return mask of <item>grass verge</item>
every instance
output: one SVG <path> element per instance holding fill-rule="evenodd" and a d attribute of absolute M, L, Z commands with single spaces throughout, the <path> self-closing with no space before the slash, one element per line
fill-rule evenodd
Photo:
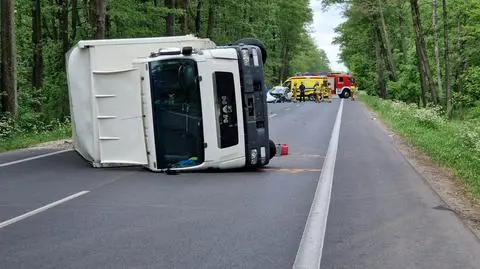
<path fill-rule="evenodd" d="M 52 130 L 44 131 L 36 133 L 21 133 L 15 134 L 5 138 L 0 138 L 0 152 L 24 148 L 36 145 L 41 143 L 58 140 L 71 138 L 71 126 L 66 124 L 57 127 Z"/>
<path fill-rule="evenodd" d="M 360 94 L 358 98 L 374 111 L 398 134 L 403 137 L 411 145 L 429 155 L 432 160 L 452 170 L 455 176 L 463 181 L 469 188 L 475 198 L 480 198 L 480 126 L 474 122 L 466 121 L 449 121 L 442 117 L 438 110 L 434 108 L 421 108 L 401 102 L 386 100 L 364 94 Z"/>

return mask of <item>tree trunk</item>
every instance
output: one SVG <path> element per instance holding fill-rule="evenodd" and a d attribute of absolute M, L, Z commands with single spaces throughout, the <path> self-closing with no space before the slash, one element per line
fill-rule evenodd
<path fill-rule="evenodd" d="M 210 0 L 209 8 L 208 13 L 208 18 L 207 33 L 207 37 L 211 39 L 212 37 L 213 39 L 213 31 L 215 23 L 215 19 L 214 15 L 215 9 L 215 5 L 217 4 L 215 0 Z"/>
<path fill-rule="evenodd" d="M 448 117 L 450 117 L 452 112 L 452 96 L 450 83 L 449 56 L 449 47 L 448 40 L 449 42 L 448 35 L 448 22 L 447 11 L 446 0 L 442 0 L 443 15 L 444 25 L 444 48 L 445 74 L 445 81 L 446 97 L 447 113 Z"/>
<path fill-rule="evenodd" d="M 78 4 L 77 0 L 71 0 L 71 7 L 72 11 L 71 22 L 71 28 L 72 30 L 70 39 L 73 40 L 75 40 L 76 39 L 77 27 L 79 24 L 79 19 Z"/>
<path fill-rule="evenodd" d="M 398 8 L 399 8 L 400 15 L 399 17 L 400 35 L 401 39 L 402 53 L 404 64 L 408 64 L 408 52 L 407 37 L 407 33 L 406 29 L 405 20 L 406 15 L 404 11 L 404 0 L 399 0 L 398 4 L 399 4 Z"/>
<path fill-rule="evenodd" d="M 0 5 L 1 19 L 1 57 L 1 79 L 0 90 L 2 90 L 2 111 L 9 112 L 12 117 L 16 118 L 18 114 L 17 87 L 16 56 L 15 28 L 14 19 L 14 0 L 2 0 Z"/>
<path fill-rule="evenodd" d="M 173 36 L 174 34 L 174 22 L 175 18 L 173 12 L 172 14 L 172 10 L 174 7 L 174 0 L 165 0 L 165 3 L 169 10 L 168 13 L 166 20 L 166 35 L 169 36 Z"/>
<path fill-rule="evenodd" d="M 185 35 L 188 33 L 188 15 L 189 1 L 187 0 L 183 0 L 183 4 L 184 16 L 182 18 L 182 34 Z"/>
<path fill-rule="evenodd" d="M 43 51 L 42 30 L 41 7 L 41 0 L 32 0 L 32 32 L 33 54 L 32 84 L 35 94 L 36 98 L 43 85 L 43 71 L 44 67 L 43 60 Z M 35 102 L 33 107 L 34 111 L 39 112 L 41 109 L 40 102 Z"/>
<path fill-rule="evenodd" d="M 432 103 L 436 104 L 437 100 L 434 86 L 432 76 L 430 71 L 428 57 L 427 57 L 424 39 L 421 27 L 421 22 L 418 4 L 418 0 L 410 0 L 411 5 L 411 9 L 413 21 L 413 25 L 415 36 L 416 47 L 419 64 L 418 62 L 419 67 L 420 75 L 425 81 L 425 85 L 423 91 L 429 90 L 431 94 Z"/>
<path fill-rule="evenodd" d="M 457 54 L 457 58 L 455 74 L 457 84 L 457 88 L 459 96 L 460 101 L 458 102 L 459 116 L 462 121 L 464 118 L 464 105 L 463 101 L 464 89 L 463 91 L 464 85 L 463 77 L 462 75 L 467 65 L 466 60 L 463 54 L 465 47 L 465 40 L 462 40 L 462 33 L 463 29 L 462 28 L 466 21 L 464 12 L 460 7 L 457 17 L 458 18 L 457 23 L 457 49 L 456 47 Z"/>
<path fill-rule="evenodd" d="M 288 41 L 284 41 L 281 58 L 282 63 L 281 64 L 280 72 L 279 76 L 279 80 L 282 81 L 288 76 L 288 72 L 287 67 L 289 62 L 288 57 Z"/>
<path fill-rule="evenodd" d="M 69 49 L 70 44 L 69 43 L 68 27 L 69 17 L 68 4 L 68 0 L 63 0 L 61 3 L 61 14 L 60 25 L 62 41 L 62 52 L 63 57 L 64 55 Z"/>
<path fill-rule="evenodd" d="M 384 74 L 383 70 L 384 70 L 383 66 L 382 47 L 381 41 L 380 38 L 380 31 L 375 23 L 374 22 L 372 26 L 373 32 L 372 30 L 373 34 L 375 43 L 376 59 L 377 78 L 378 92 L 380 97 L 385 99 L 387 96 Z"/>
<path fill-rule="evenodd" d="M 417 65 L 419 73 L 420 80 L 421 86 L 421 93 L 420 97 L 421 97 L 422 106 L 424 106 L 425 107 L 427 103 L 426 94 L 426 93 L 428 89 L 427 82 L 424 73 L 423 66 L 420 53 L 419 54 L 420 49 L 419 48 L 419 44 L 416 42 L 415 41 L 417 60 Z"/>
<path fill-rule="evenodd" d="M 201 13 L 203 4 L 203 0 L 198 0 L 196 12 L 195 27 L 195 32 L 196 36 L 200 36 L 201 28 Z"/>
<path fill-rule="evenodd" d="M 95 28 L 94 26 L 95 32 L 95 39 L 105 39 L 106 33 L 106 25 L 105 21 L 106 13 L 106 0 L 95 0 Z"/>
<path fill-rule="evenodd" d="M 441 68 L 440 55 L 438 43 L 437 11 L 438 6 L 437 4 L 437 0 L 433 0 L 432 5 L 432 10 L 433 8 L 432 15 L 433 35 L 434 41 L 434 45 L 436 64 L 437 74 L 438 96 L 440 99 L 443 93 L 442 79 L 441 72 Z"/>
<path fill-rule="evenodd" d="M 95 36 L 96 28 L 96 19 L 97 17 L 96 4 L 98 0 L 84 0 L 85 8 L 88 15 L 88 20 L 93 30 L 93 36 Z"/>
<path fill-rule="evenodd" d="M 382 27 L 381 35 L 385 48 L 387 55 L 387 60 L 388 60 L 391 78 L 392 82 L 397 80 L 396 69 L 396 65 L 395 60 L 393 56 L 388 33 L 388 30 L 386 26 L 385 19 L 383 13 L 382 0 L 377 0 L 379 8 L 379 10 L 380 18 L 379 16 L 380 21 L 381 29 Z"/>

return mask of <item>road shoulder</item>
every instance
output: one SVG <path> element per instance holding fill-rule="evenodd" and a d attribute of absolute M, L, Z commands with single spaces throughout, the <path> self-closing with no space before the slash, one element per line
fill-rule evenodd
<path fill-rule="evenodd" d="M 61 140 L 51 141 L 20 149 L 3 152 L 0 152 L 0 165 L 12 162 L 15 162 L 40 156 L 47 155 L 51 154 L 55 152 L 62 152 L 68 150 L 73 150 L 72 141 L 69 139 L 63 139 Z"/>
<path fill-rule="evenodd" d="M 444 210 L 449 210 L 455 213 L 480 240 L 480 200 L 473 197 L 468 187 L 459 180 L 453 176 L 453 172 L 447 168 L 441 166 L 436 163 L 426 154 L 416 149 L 406 142 L 404 138 L 394 132 L 382 118 L 375 112 L 366 106 L 363 102 L 359 101 L 359 103 L 370 115 L 371 120 L 376 122 L 377 125 L 389 134 L 390 140 L 395 147 L 403 156 L 406 160 L 433 190 L 447 206 Z"/>

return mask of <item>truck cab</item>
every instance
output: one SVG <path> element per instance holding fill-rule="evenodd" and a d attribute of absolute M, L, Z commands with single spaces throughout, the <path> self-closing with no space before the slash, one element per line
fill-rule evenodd
<path fill-rule="evenodd" d="M 234 47 L 227 47 L 196 51 L 189 47 L 170 50 L 161 50 L 147 58 L 135 62 L 141 72 L 142 88 L 144 94 L 144 125 L 148 137 L 155 137 L 147 141 L 147 150 L 149 154 L 149 166 L 152 170 L 171 168 L 185 169 L 204 168 L 236 168 L 246 166 L 265 166 L 271 158 L 269 145 L 268 116 L 264 94 L 263 67 L 261 56 L 258 47 L 243 45 Z"/>
<path fill-rule="evenodd" d="M 354 78 L 351 74 L 341 73 L 328 73 L 327 76 L 328 83 L 327 84 L 330 88 L 332 90 L 332 94 L 336 94 L 341 98 L 349 98 L 354 90 L 356 90 L 357 85 Z"/>
<path fill-rule="evenodd" d="M 242 43 L 226 46 L 209 46 L 195 49 L 196 41 L 192 40 L 181 46 L 173 46 L 169 43 L 146 55 L 130 58 L 130 68 L 113 70 L 93 71 L 93 86 L 94 104 L 91 113 L 98 123 L 93 125 L 90 131 L 86 130 L 85 125 L 79 115 L 80 108 L 89 109 L 81 99 L 80 94 L 74 92 L 75 87 L 69 87 L 74 135 L 74 140 L 84 141 L 86 137 L 93 140 L 94 147 L 87 148 L 82 143 L 74 142 L 76 150 L 95 167 L 115 166 L 132 164 L 144 166 L 153 171 L 178 170 L 195 170 L 211 168 L 223 169 L 247 167 L 257 168 L 267 165 L 276 152 L 274 143 L 269 138 L 268 113 L 264 90 L 263 66 L 265 51 L 260 43 L 252 45 Z M 74 67 L 69 74 L 69 85 L 74 85 L 82 82 L 74 78 Z"/>

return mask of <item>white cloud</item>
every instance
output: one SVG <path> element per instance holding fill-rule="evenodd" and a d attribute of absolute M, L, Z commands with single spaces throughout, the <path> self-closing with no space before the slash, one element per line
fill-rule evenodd
<path fill-rule="evenodd" d="M 330 61 L 331 68 L 335 71 L 348 71 L 344 64 L 339 62 L 340 61 L 338 53 L 340 53 L 339 46 L 332 43 L 336 35 L 334 29 L 345 20 L 342 16 L 341 9 L 338 7 L 331 7 L 324 12 L 321 7 L 321 0 L 310 0 L 310 6 L 313 12 L 313 23 L 311 26 L 312 31 L 311 35 L 316 42 L 319 48 L 324 49 Z"/>

